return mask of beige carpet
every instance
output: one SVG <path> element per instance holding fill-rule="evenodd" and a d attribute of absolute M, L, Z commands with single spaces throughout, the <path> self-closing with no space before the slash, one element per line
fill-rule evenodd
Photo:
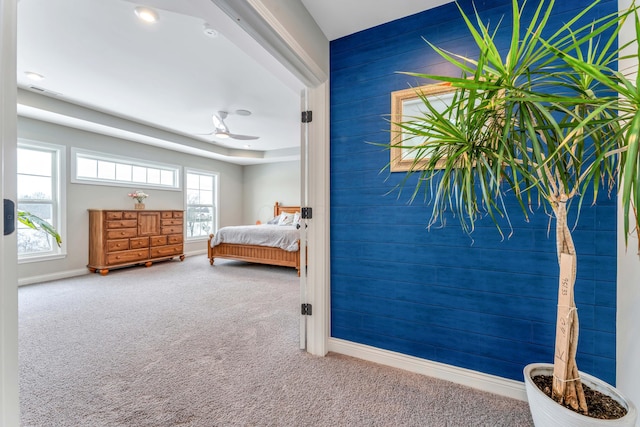
<path fill-rule="evenodd" d="M 527 404 L 431 378 L 338 355 L 316 358 L 298 350 L 298 278 L 294 269 L 246 264 L 220 260 L 212 268 L 204 255 L 178 262 L 158 263 L 149 268 L 138 267 L 113 271 L 107 276 L 92 275 L 23 287 L 19 291 L 21 417 L 23 426 L 82 427 L 125 426 L 531 426 Z"/>

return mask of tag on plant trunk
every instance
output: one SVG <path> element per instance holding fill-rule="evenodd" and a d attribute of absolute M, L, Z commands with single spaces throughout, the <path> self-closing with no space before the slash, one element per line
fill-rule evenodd
<path fill-rule="evenodd" d="M 573 301 L 573 292 L 575 276 L 575 255 L 561 253 L 560 260 L 560 271 L 558 300 L 554 365 L 553 392 L 554 396 L 563 396 L 565 391 L 569 358 L 570 336 L 573 319 L 573 311 L 575 308 Z"/>

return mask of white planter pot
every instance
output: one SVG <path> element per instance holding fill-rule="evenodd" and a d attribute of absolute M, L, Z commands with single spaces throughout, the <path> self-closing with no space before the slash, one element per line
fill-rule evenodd
<path fill-rule="evenodd" d="M 585 416 L 568 409 L 557 403 L 538 388 L 531 378 L 537 375 L 553 375 L 553 364 L 538 363 L 527 365 L 524 369 L 524 376 L 526 391 L 531 413 L 536 427 L 595 427 L 599 426 L 624 427 L 635 427 L 637 412 L 634 404 L 612 386 L 590 375 L 580 372 L 582 383 L 593 389 L 611 397 L 628 410 L 627 415 L 619 419 L 613 420 L 601 420 Z"/>

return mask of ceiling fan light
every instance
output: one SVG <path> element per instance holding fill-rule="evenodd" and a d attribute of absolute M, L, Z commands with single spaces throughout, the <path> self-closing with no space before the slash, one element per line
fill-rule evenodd
<path fill-rule="evenodd" d="M 215 133 L 215 136 L 219 138 L 224 139 L 229 138 L 229 134 L 225 132 L 219 131 Z"/>
<path fill-rule="evenodd" d="M 148 23 L 152 23 L 157 22 L 159 18 L 158 14 L 155 10 L 145 7 L 143 7 L 139 6 L 135 8 L 135 12 L 138 17 L 142 20 Z"/>

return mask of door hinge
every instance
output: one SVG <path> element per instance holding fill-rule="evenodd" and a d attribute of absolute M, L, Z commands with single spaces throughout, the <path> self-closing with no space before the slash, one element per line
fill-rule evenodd
<path fill-rule="evenodd" d="M 301 314 L 304 315 L 312 315 L 312 305 L 308 303 L 304 303 L 302 304 L 301 305 Z"/>
<path fill-rule="evenodd" d="M 312 122 L 312 111 L 303 111 L 302 114 L 302 123 L 308 123 Z"/>
<path fill-rule="evenodd" d="M 312 208 L 310 207 L 302 207 L 301 210 L 301 218 L 304 219 L 312 219 Z"/>

